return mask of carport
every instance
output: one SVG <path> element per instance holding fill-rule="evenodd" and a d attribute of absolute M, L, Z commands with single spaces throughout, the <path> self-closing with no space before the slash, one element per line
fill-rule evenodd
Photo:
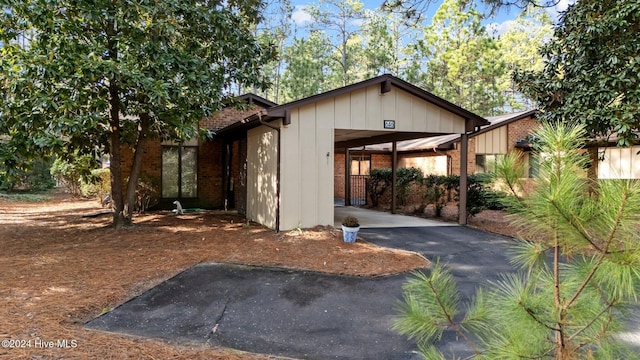
<path fill-rule="evenodd" d="M 246 157 L 240 178 L 246 178 L 246 217 L 278 231 L 300 227 L 305 228 L 320 225 L 332 225 L 334 220 L 333 188 L 334 178 L 334 156 L 336 152 L 344 153 L 347 160 L 350 148 L 391 142 L 393 146 L 392 166 L 393 172 L 392 199 L 395 199 L 395 170 L 397 166 L 396 141 L 451 134 L 462 134 L 461 149 L 461 189 L 466 189 L 467 135 L 488 123 L 485 119 L 398 78 L 390 75 L 382 75 L 365 81 L 262 111 L 251 116 L 218 132 L 218 136 L 242 133 L 246 143 Z M 461 192 L 460 207 L 466 209 L 466 192 Z M 460 223 L 466 224 L 466 212 L 461 211 Z M 345 186 L 348 186 L 348 171 L 345 171 Z M 392 206 L 392 213 L 395 208 L 395 200 Z"/>

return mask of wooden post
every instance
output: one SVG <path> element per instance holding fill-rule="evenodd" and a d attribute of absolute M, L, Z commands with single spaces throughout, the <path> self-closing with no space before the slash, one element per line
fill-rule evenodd
<path fill-rule="evenodd" d="M 460 162 L 459 203 L 459 225 L 467 225 L 467 194 L 468 156 L 468 134 L 465 133 L 461 135 L 460 148 Z"/>
<path fill-rule="evenodd" d="M 393 140 L 392 145 L 392 172 L 391 195 L 391 213 L 395 215 L 396 201 L 396 185 L 397 181 L 396 177 L 397 173 L 397 142 Z"/>
<path fill-rule="evenodd" d="M 351 206 L 351 198 L 350 173 L 350 157 L 349 148 L 345 146 L 345 206 Z"/>

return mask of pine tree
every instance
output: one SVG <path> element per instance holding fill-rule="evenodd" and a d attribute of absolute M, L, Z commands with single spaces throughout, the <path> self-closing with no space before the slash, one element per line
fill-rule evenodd
<path fill-rule="evenodd" d="M 572 127 L 561 124 L 544 124 L 537 134 L 536 154 L 541 164 L 536 190 L 509 203 L 515 225 L 520 226 L 524 237 L 512 251 L 512 262 L 518 269 L 516 273 L 502 275 L 501 280 L 482 287 L 468 306 L 467 314 L 461 316 L 462 303 L 453 278 L 444 266 L 437 263 L 428 275 L 420 274 L 408 281 L 404 288 L 404 300 L 395 326 L 399 332 L 419 340 L 424 358 L 443 358 L 432 343 L 448 328 L 452 328 L 467 342 L 477 358 L 496 359 L 526 358 L 531 359 L 551 359 L 632 358 L 633 354 L 617 336 L 624 328 L 624 318 L 629 306 L 637 303 L 640 289 L 640 255 L 638 227 L 640 216 L 640 183 L 632 180 L 594 181 L 583 175 L 589 159 L 583 150 L 585 126 Z M 497 165 L 498 173 L 511 165 L 512 157 Z"/>

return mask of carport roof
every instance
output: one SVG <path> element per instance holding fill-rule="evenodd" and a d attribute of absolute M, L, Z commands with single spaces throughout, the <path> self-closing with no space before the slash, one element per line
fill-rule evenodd
<path fill-rule="evenodd" d="M 431 150 L 431 151 L 452 149 L 454 143 L 460 142 L 461 134 L 450 134 L 446 135 L 400 141 L 397 145 L 397 151 L 404 152 Z M 489 124 L 481 127 L 480 130 L 470 135 L 472 137 L 493 130 L 497 128 L 528 117 L 537 117 L 538 109 L 530 110 L 487 117 Z M 379 144 L 367 145 L 365 150 L 376 151 L 390 151 L 390 144 L 386 143 Z"/>
<path fill-rule="evenodd" d="M 396 87 L 417 97 L 433 104 L 465 119 L 465 127 L 466 131 L 471 132 L 478 129 L 483 126 L 491 125 L 486 119 L 456 105 L 410 83 L 389 74 L 385 74 L 380 76 L 323 93 L 298 100 L 285 104 L 271 107 L 258 114 L 252 115 L 217 132 L 218 135 L 229 133 L 233 133 L 239 130 L 244 130 L 259 126 L 261 120 L 269 122 L 278 119 L 284 119 L 284 124 L 288 123 L 291 110 L 305 105 L 317 102 L 344 94 L 366 88 L 372 85 L 380 84 L 382 93 L 389 92 L 392 86 Z"/>

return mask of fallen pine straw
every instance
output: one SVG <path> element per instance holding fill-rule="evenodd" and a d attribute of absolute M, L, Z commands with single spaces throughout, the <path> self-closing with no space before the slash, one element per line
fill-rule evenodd
<path fill-rule="evenodd" d="M 360 241 L 353 244 L 343 244 L 340 232 L 329 226 L 278 234 L 255 224 L 248 224 L 238 215 L 210 212 L 191 213 L 178 216 L 157 212 L 137 216 L 133 227 L 117 231 L 109 227 L 110 217 L 82 218 L 83 214 L 102 211 L 95 201 L 78 200 L 62 197 L 45 203 L 17 203 L 0 200 L 0 295 L 3 305 L 0 309 L 0 339 L 22 340 L 25 347 L 30 340 L 30 348 L 0 348 L 0 358 L 75 359 L 271 359 L 275 357 L 195 344 L 178 344 L 84 329 L 85 322 L 198 263 L 205 262 L 221 262 L 282 267 L 361 276 L 373 276 L 398 273 L 428 266 L 428 261 L 416 253 L 382 248 Z M 41 348 L 50 341 L 56 343 L 53 348 Z"/>

